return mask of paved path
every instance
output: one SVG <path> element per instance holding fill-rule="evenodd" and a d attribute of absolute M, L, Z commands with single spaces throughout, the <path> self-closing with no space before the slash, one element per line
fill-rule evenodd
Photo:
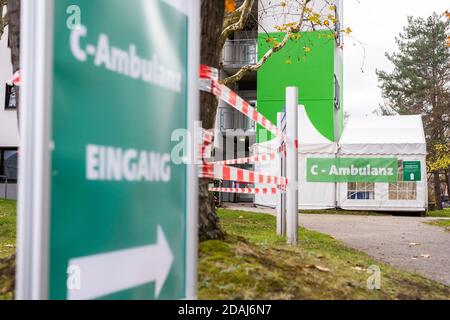
<path fill-rule="evenodd" d="M 411 272 L 416 272 L 426 277 L 450 286 L 450 233 L 441 228 L 424 224 L 424 222 L 435 220 L 436 218 L 401 217 L 385 216 L 356 216 L 334 215 L 308 215 L 300 215 L 300 224 L 306 228 L 328 234 L 341 241 L 348 246 L 362 251 L 377 259 Z M 230 209 L 237 209 L 274 214 L 274 209 L 260 209 L 238 206 L 234 206 Z"/>

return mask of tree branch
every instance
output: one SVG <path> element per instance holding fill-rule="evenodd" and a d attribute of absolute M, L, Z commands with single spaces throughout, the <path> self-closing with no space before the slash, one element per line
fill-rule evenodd
<path fill-rule="evenodd" d="M 7 0 L 0 0 L 0 39 L 1 39 L 4 33 L 4 30 L 8 23 L 7 14 L 4 17 L 3 14 L 3 10 L 4 8 L 7 4 Z"/>
<path fill-rule="evenodd" d="M 295 25 L 288 28 L 282 42 L 274 46 L 264 54 L 264 55 L 256 64 L 252 64 L 244 66 L 238 71 L 233 75 L 227 78 L 220 81 L 223 85 L 229 85 L 241 80 L 244 76 L 251 72 L 257 72 L 271 56 L 282 49 L 287 43 L 292 34 L 300 32 L 303 25 L 304 20 L 305 16 L 305 11 L 307 4 L 312 0 L 304 0 L 302 7 L 300 16 L 299 20 Z"/>
<path fill-rule="evenodd" d="M 224 18 L 224 25 L 223 30 L 219 38 L 218 43 L 218 47 L 222 49 L 224 46 L 226 41 L 230 35 L 236 31 L 241 30 L 245 27 L 246 24 L 252 10 L 253 6 L 255 0 L 245 0 L 243 4 L 239 8 L 229 15 Z"/>

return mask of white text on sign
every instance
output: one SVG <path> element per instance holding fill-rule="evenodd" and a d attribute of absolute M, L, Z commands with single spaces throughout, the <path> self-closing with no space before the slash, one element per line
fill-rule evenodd
<path fill-rule="evenodd" d="M 141 151 L 134 149 L 122 150 L 124 149 L 105 146 L 93 145 L 86 146 L 86 175 L 88 180 L 97 181 L 124 181 L 137 182 L 141 181 L 158 182 L 168 182 L 171 180 L 170 155 L 166 153 L 163 154 L 155 152 Z"/>
<path fill-rule="evenodd" d="M 83 50 L 80 43 L 82 38 L 86 37 L 88 31 L 85 26 L 80 25 L 72 29 L 70 40 L 70 46 L 73 56 L 78 60 L 83 62 L 87 61 L 89 55 L 94 56 L 94 64 L 98 67 L 103 67 L 110 71 L 135 79 L 140 79 L 148 83 L 152 83 L 175 92 L 182 92 L 182 76 L 180 72 L 174 71 L 160 63 L 158 56 L 154 54 L 152 59 L 147 59 L 139 57 L 135 44 L 130 44 L 128 49 L 124 50 L 110 45 L 109 37 L 104 34 L 99 34 L 97 46 L 87 44 Z"/>

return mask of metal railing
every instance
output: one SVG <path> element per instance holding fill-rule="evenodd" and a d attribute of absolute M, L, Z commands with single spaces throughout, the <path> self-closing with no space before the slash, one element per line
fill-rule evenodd
<path fill-rule="evenodd" d="M 219 116 L 220 132 L 224 132 L 228 130 L 236 130 L 241 129 L 245 131 L 254 131 L 256 128 L 256 123 L 241 113 L 231 108 L 219 108 Z"/>
<path fill-rule="evenodd" d="M 257 53 L 257 39 L 239 39 L 237 40 L 227 40 L 224 47 L 223 54 L 223 65 L 226 67 L 241 67 L 245 65 L 251 64 L 255 64 L 258 58 Z"/>
<path fill-rule="evenodd" d="M 8 188 L 8 177 L 6 176 L 0 175 L 0 180 L 3 180 L 5 190 L 4 193 L 4 199 L 8 199 L 7 195 L 8 193 L 7 194 Z"/>

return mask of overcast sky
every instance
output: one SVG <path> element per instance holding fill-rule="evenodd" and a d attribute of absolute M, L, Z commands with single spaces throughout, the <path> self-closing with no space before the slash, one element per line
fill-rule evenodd
<path fill-rule="evenodd" d="M 353 116 L 361 116 L 370 115 L 374 109 L 377 109 L 382 100 L 380 90 L 377 83 L 376 69 L 385 70 L 392 70 L 392 66 L 385 57 L 385 51 L 392 52 L 396 49 L 395 38 L 402 30 L 407 21 L 408 15 L 427 17 L 434 11 L 441 13 L 450 8 L 450 2 L 445 0 L 344 0 L 344 24 L 353 30 L 353 36 L 365 44 L 365 61 L 363 66 L 364 55 L 363 47 L 347 37 L 344 52 L 344 109 Z"/>

